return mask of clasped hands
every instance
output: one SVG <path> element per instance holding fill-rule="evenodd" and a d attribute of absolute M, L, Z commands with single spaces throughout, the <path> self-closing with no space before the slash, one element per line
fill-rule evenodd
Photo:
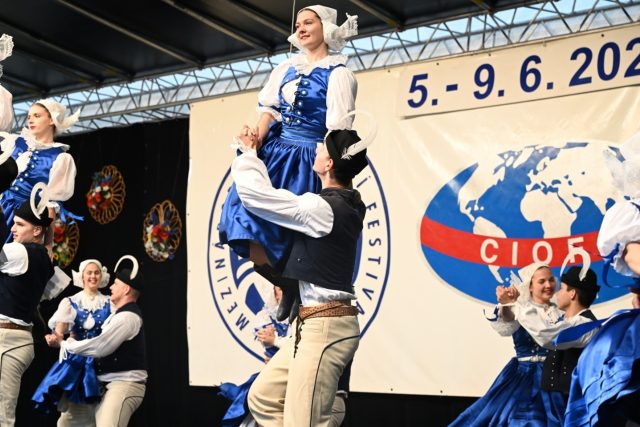
<path fill-rule="evenodd" d="M 63 340 L 64 339 L 63 335 L 59 334 L 60 333 L 53 332 L 53 333 L 45 335 L 45 340 L 48 346 L 54 348 L 59 348 L 60 344 Z"/>
<path fill-rule="evenodd" d="M 258 134 L 258 128 L 252 128 L 245 124 L 241 129 L 240 133 L 237 137 L 238 142 L 242 144 L 245 147 L 249 149 L 253 149 L 257 150 L 260 146 L 260 142 Z"/>
<path fill-rule="evenodd" d="M 509 304 L 514 303 L 518 300 L 519 292 L 515 286 L 512 285 L 508 287 L 504 286 L 496 286 L 496 293 L 497 299 L 500 304 Z"/>

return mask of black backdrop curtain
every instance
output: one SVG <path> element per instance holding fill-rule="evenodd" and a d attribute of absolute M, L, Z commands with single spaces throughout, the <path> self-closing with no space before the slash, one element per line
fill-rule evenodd
<path fill-rule="evenodd" d="M 189 161 L 188 120 L 175 120 L 158 123 L 134 125 L 126 128 L 116 128 L 59 138 L 61 142 L 69 144 L 78 170 L 74 197 L 64 205 L 85 219 L 79 223 L 80 245 L 74 260 L 66 271 L 77 268 L 80 260 L 97 257 L 111 272 L 120 255 L 131 254 L 143 262 L 142 269 L 146 284 L 145 293 L 139 302 L 144 315 L 149 373 L 146 395 L 141 408 L 135 413 L 130 425 L 136 427 L 218 426 L 229 403 L 216 395 L 216 388 L 189 387 L 186 315 L 187 266 L 186 259 L 186 195 Z M 458 398 L 351 393 L 345 426 L 431 426 L 446 425 L 474 399 Z M 182 240 L 173 260 L 155 263 L 145 252 L 142 239 L 144 218 L 153 205 L 168 199 L 178 208 L 183 224 Z M 36 325 L 34 332 L 36 358 L 23 377 L 20 399 L 17 411 L 17 427 L 55 426 L 58 413 L 42 414 L 34 410 L 30 398 L 40 381 L 57 358 L 58 352 L 46 346 L 43 337 L 46 332 L 43 325 Z M 90 216 L 86 203 L 86 193 L 90 190 L 93 174 L 109 164 L 116 166 L 123 175 L 126 185 L 126 197 L 123 210 L 114 221 L 102 226 Z M 71 284 L 57 300 L 42 304 L 40 311 L 45 321 L 54 312 L 60 299 L 80 291 Z M 444 350 L 434 346 L 434 352 Z M 102 292 L 109 294 L 107 287 Z"/>

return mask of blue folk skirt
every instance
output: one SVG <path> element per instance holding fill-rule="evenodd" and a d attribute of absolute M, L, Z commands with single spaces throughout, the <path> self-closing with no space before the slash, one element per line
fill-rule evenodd
<path fill-rule="evenodd" d="M 221 243 L 227 244 L 240 256 L 245 258 L 249 257 L 249 242 L 256 242 L 263 246 L 272 265 L 278 269 L 283 268 L 283 263 L 289 253 L 293 240 L 293 232 L 260 218 L 246 210 L 240 200 L 234 183 L 231 188 L 224 203 L 218 230 Z M 300 138 L 289 139 L 281 135 L 281 123 L 276 121 L 270 129 L 258 154 L 265 164 L 273 187 L 286 189 L 298 195 L 308 192 L 319 193 L 321 187 L 319 179 L 313 170 L 313 164 L 315 159 L 317 144 L 314 139 L 305 140 Z"/>
<path fill-rule="evenodd" d="M 612 418 L 635 413 L 637 418 L 640 396 L 640 310 L 632 310 L 612 318 L 604 324 L 582 353 L 573 374 L 566 417 L 566 426 L 574 426 L 609 425 Z"/>
<path fill-rule="evenodd" d="M 542 371 L 542 362 L 520 362 L 516 358 L 512 358 L 503 369 L 485 395 L 480 398 L 460 415 L 450 426 L 505 426 L 538 426 L 542 427 L 561 426 L 565 408 L 565 400 L 561 393 L 544 391 L 540 387 Z"/>

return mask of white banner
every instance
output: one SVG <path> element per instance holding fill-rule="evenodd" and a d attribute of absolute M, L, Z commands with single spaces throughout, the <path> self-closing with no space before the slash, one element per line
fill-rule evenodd
<path fill-rule="evenodd" d="M 461 57 L 438 59 L 406 67 L 401 76 L 399 89 L 397 93 L 397 114 L 406 117 L 521 102 L 640 84 L 640 34 L 637 23 L 626 27 L 605 30 L 549 41 L 531 43 L 524 46 L 501 48 Z"/>
<path fill-rule="evenodd" d="M 616 147 L 640 129 L 640 89 L 636 86 L 437 115 L 425 115 L 409 119 L 399 118 L 389 106 L 397 97 L 409 67 L 402 67 L 358 74 L 359 92 L 356 106 L 371 111 L 379 121 L 378 137 L 369 150 L 370 166 L 355 181 L 368 207 L 356 281 L 363 337 L 352 368 L 351 387 L 353 391 L 440 395 L 480 395 L 487 389 L 504 364 L 514 353 L 511 339 L 498 337 L 484 318 L 483 311 L 492 309 L 496 285 L 505 281 L 511 271 L 536 259 L 547 259 L 558 270 L 569 244 L 579 244 L 594 252 L 593 243 L 605 209 L 622 196 L 616 193 L 602 159 L 602 149 Z M 199 103 L 192 106 L 190 140 L 191 168 L 188 191 L 187 220 L 189 273 L 188 292 L 188 323 L 191 385 L 214 385 L 224 381 L 241 382 L 262 366 L 260 346 L 253 338 L 255 314 L 270 290 L 246 264 L 219 245 L 216 229 L 222 203 L 231 182 L 227 171 L 235 154 L 228 146 L 242 124 L 255 122 L 256 92 Z M 630 304 L 623 292 L 603 287 L 595 312 L 600 317 Z M 460 57 L 459 73 L 466 75 L 473 72 Z M 576 47 L 585 45 L 579 37 L 574 39 Z M 593 264 L 600 275 L 602 261 Z"/>

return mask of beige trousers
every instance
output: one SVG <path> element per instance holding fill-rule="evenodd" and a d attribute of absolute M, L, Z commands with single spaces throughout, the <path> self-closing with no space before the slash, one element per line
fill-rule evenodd
<path fill-rule="evenodd" d="M 0 426 L 5 427 L 13 427 L 15 423 L 15 411 L 19 394 L 21 379 L 22 375 L 32 362 L 34 357 L 34 352 L 33 339 L 31 333 L 27 331 L 7 329 L 0 329 Z"/>
<path fill-rule="evenodd" d="M 307 319 L 300 326 L 300 340 L 295 351 L 295 339 L 290 339 L 263 368 L 250 389 L 248 397 L 248 406 L 258 424 L 264 427 L 280 426 L 291 427 L 329 427 L 339 378 L 346 364 L 352 359 L 359 344 L 359 327 L 356 315 L 342 317 L 323 317 Z"/>
<path fill-rule="evenodd" d="M 112 381 L 106 385 L 106 392 L 103 396 L 102 400 L 98 405 L 96 411 L 96 427 L 123 427 L 127 426 L 131 417 L 141 404 L 143 400 L 146 388 L 145 384 L 126 381 Z"/>
<path fill-rule="evenodd" d="M 70 401 L 64 397 L 63 397 L 58 407 L 61 414 L 57 422 L 57 427 L 95 427 L 96 425 L 95 417 L 96 409 L 96 404 L 78 404 Z"/>

